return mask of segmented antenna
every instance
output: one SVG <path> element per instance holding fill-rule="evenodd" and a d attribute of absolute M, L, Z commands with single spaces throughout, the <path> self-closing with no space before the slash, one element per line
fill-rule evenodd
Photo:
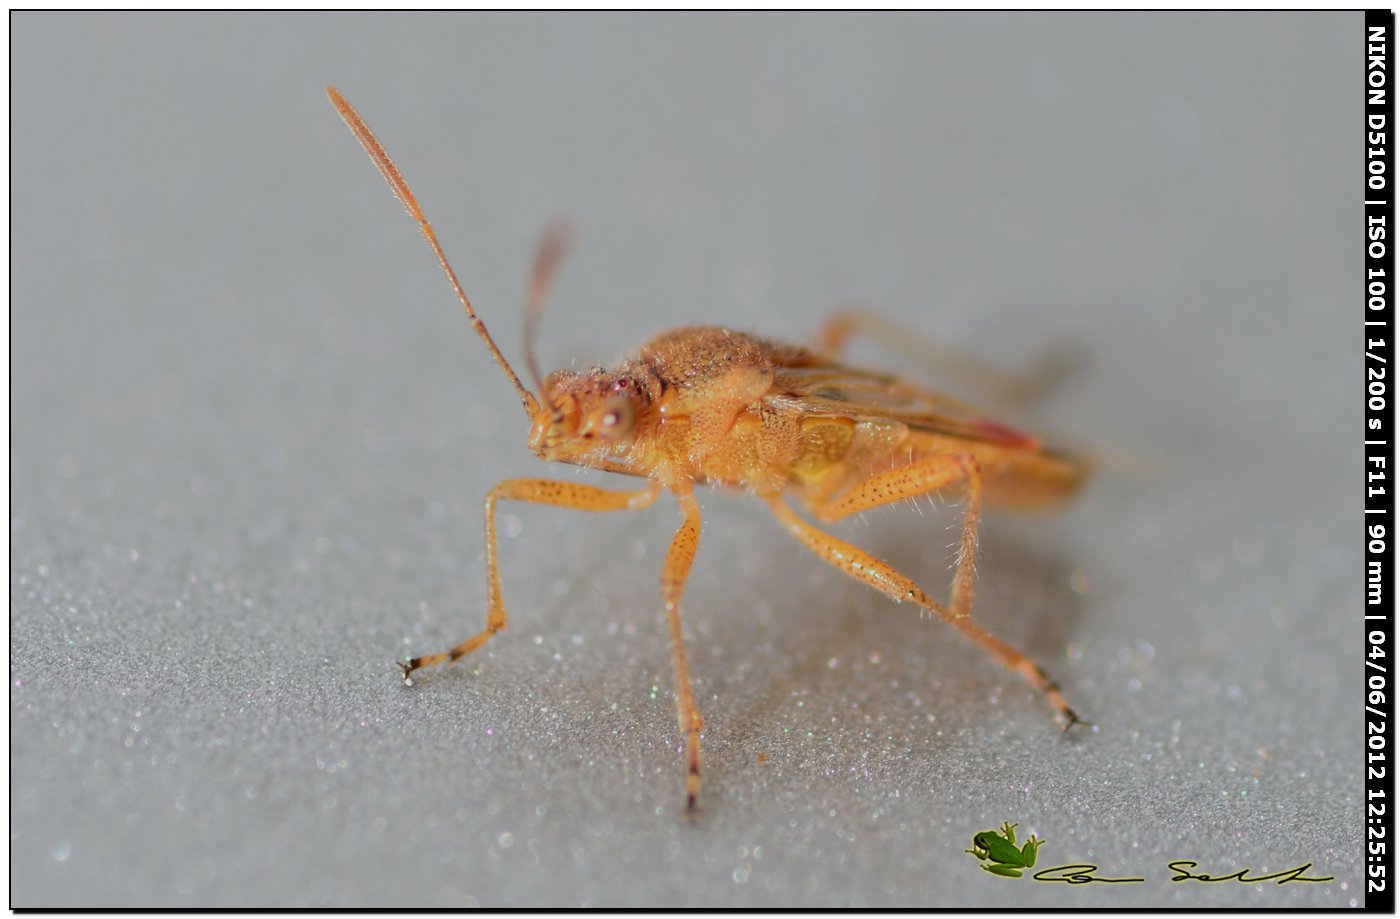
<path fill-rule="evenodd" d="M 474 328 L 517 391 L 528 417 L 532 420 L 539 412 L 539 403 L 535 396 L 525 387 L 491 337 L 484 324 L 478 317 L 437 240 L 434 232 L 406 183 L 379 142 L 360 116 L 334 87 L 327 87 L 327 94 L 331 102 L 376 166 L 396 197 L 411 217 L 418 223 L 420 231 L 433 251 Z M 539 377 L 530 356 L 532 374 Z"/>
<path fill-rule="evenodd" d="M 561 263 L 572 241 L 572 233 L 568 224 L 562 221 L 556 221 L 547 226 L 539 242 L 529 280 L 524 308 L 523 345 L 527 369 L 535 386 L 544 397 L 548 398 L 536 356 L 535 346 L 539 324 Z"/>

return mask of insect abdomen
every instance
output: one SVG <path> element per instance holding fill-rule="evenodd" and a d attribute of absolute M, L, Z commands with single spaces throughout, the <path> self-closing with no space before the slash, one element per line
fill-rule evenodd
<path fill-rule="evenodd" d="M 988 505 L 1013 508 L 1022 511 L 1047 511 L 1056 509 L 1075 495 L 1087 481 L 1094 469 L 1088 460 L 1070 454 L 1041 448 L 1033 451 L 1016 451 L 1008 455 L 998 474 L 988 478 L 986 497 Z"/>

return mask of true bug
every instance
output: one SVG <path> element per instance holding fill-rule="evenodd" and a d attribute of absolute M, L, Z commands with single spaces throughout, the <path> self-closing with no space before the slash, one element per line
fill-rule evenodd
<path fill-rule="evenodd" d="M 530 423 L 528 447 L 537 457 L 650 480 L 641 490 L 615 491 L 581 483 L 529 478 L 501 481 L 485 497 L 486 628 L 445 652 L 401 663 L 406 683 L 416 669 L 458 659 L 478 648 L 507 624 L 498 571 L 495 509 L 500 500 L 516 500 L 589 511 L 645 509 L 666 489 L 679 503 L 682 519 L 662 567 L 662 598 L 672 637 L 679 731 L 686 739 L 686 809 L 694 809 L 700 786 L 700 716 L 693 696 L 682 637 L 680 601 L 699 537 L 700 517 L 693 489 L 699 484 L 740 487 L 767 504 L 786 530 L 820 558 L 898 602 L 910 602 L 942 619 L 1003 665 L 1021 675 L 1048 700 L 1066 729 L 1079 720 L 1056 686 L 1030 658 L 974 624 L 970 618 L 978 527 L 983 501 L 1023 509 L 1054 506 L 1071 496 L 1090 474 L 1088 463 L 897 376 L 852 368 L 836 360 L 845 341 L 856 331 L 879 332 L 879 321 L 860 311 L 841 314 L 828 323 L 813 347 L 784 344 L 716 326 L 689 326 L 662 333 L 618 365 L 581 374 L 560 370 L 542 378 L 533 352 L 534 332 L 568 240 L 557 225 L 545 232 L 532 269 L 526 303 L 525 358 L 537 395 L 523 384 L 478 318 L 415 198 L 366 123 L 332 86 L 327 95 L 421 231 L 445 273 L 475 330 L 515 389 Z M 822 522 L 951 487 L 962 489 L 962 532 L 948 605 L 937 603 L 906 576 L 857 547 L 824 532 L 795 513 L 784 498 L 792 493 Z"/>

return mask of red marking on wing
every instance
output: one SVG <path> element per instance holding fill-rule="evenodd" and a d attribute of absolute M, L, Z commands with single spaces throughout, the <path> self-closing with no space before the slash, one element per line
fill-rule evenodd
<path fill-rule="evenodd" d="M 1039 449 L 1042 443 L 1038 439 L 989 418 L 974 418 L 965 423 L 969 432 L 979 439 L 1005 446 L 1027 449 Z"/>

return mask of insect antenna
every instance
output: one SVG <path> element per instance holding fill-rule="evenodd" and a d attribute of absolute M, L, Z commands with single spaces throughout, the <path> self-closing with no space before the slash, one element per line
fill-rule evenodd
<path fill-rule="evenodd" d="M 403 207 L 418 224 L 419 228 L 438 260 L 474 328 L 516 390 L 530 419 L 540 412 L 538 400 L 523 384 L 489 334 L 484 324 L 476 314 L 438 242 L 434 232 L 406 183 L 377 139 L 357 112 L 334 87 L 327 87 L 327 94 L 331 102 L 378 169 Z"/>
<path fill-rule="evenodd" d="M 536 355 L 536 343 L 539 325 L 560 266 L 572 241 L 572 232 L 566 222 L 555 221 L 547 226 L 538 244 L 528 283 L 523 315 L 523 347 L 527 369 L 535 386 L 544 399 L 548 399 Z"/>

